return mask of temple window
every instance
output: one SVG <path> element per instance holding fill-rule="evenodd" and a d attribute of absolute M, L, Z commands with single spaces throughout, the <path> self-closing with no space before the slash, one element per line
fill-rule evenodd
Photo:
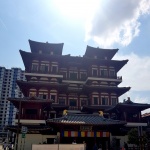
<path fill-rule="evenodd" d="M 110 77 L 114 77 L 115 75 L 115 70 L 109 70 L 109 75 Z"/>
<path fill-rule="evenodd" d="M 51 50 L 50 55 L 53 55 L 53 51 L 52 52 Z"/>
<path fill-rule="evenodd" d="M 80 79 L 82 80 L 86 80 L 87 75 L 86 72 L 80 72 Z"/>
<path fill-rule="evenodd" d="M 96 69 L 92 69 L 92 75 L 93 77 L 97 77 L 98 75 L 98 70 Z"/>
<path fill-rule="evenodd" d="M 39 50 L 39 54 L 42 54 L 42 50 Z"/>
<path fill-rule="evenodd" d="M 75 99 L 69 99 L 70 103 L 70 106 L 75 106 L 76 108 L 77 104 L 77 100 Z"/>
<path fill-rule="evenodd" d="M 93 97 L 93 103 L 94 105 L 98 105 L 98 97 Z"/>
<path fill-rule="evenodd" d="M 108 70 L 106 69 L 101 68 L 100 71 L 101 78 L 102 77 L 107 77 L 108 75 Z"/>
<path fill-rule="evenodd" d="M 48 98 L 48 94 L 46 93 L 39 93 L 39 96 L 38 97 L 42 99 L 47 99 Z"/>
<path fill-rule="evenodd" d="M 63 71 L 62 73 L 61 71 L 61 75 L 63 75 L 63 78 L 66 79 L 67 79 L 67 72 Z"/>
<path fill-rule="evenodd" d="M 70 72 L 69 75 L 70 79 L 73 80 L 77 80 L 78 78 L 78 73 L 76 72 Z"/>
<path fill-rule="evenodd" d="M 29 97 L 33 97 L 36 96 L 36 89 L 33 88 L 29 90 Z"/>
<path fill-rule="evenodd" d="M 101 102 L 102 100 L 101 104 L 104 105 L 108 105 L 108 97 L 101 97 Z"/>
<path fill-rule="evenodd" d="M 37 114 L 37 109 L 26 109 L 26 114 Z"/>
<path fill-rule="evenodd" d="M 42 99 L 48 99 L 48 90 L 44 89 L 40 89 L 39 92 L 38 97 Z"/>
<path fill-rule="evenodd" d="M 56 99 L 56 95 L 51 95 L 51 100 L 54 100 L 54 103 Z"/>
<path fill-rule="evenodd" d="M 65 105 L 66 103 L 66 99 L 64 98 L 59 98 L 59 104 L 61 105 Z"/>
<path fill-rule="evenodd" d="M 87 105 L 87 100 L 85 99 L 80 99 L 81 103 L 81 106 Z"/>
<path fill-rule="evenodd" d="M 54 101 L 54 103 L 57 103 L 57 91 L 55 90 L 51 90 L 50 93 L 50 99 Z"/>
<path fill-rule="evenodd" d="M 51 73 L 57 73 L 58 71 L 58 66 L 56 65 L 52 65 L 51 69 Z"/>
<path fill-rule="evenodd" d="M 25 111 L 25 115 L 26 114 L 28 119 L 36 119 L 37 115 L 37 111 L 38 113 L 37 109 L 26 109 Z"/>
<path fill-rule="evenodd" d="M 38 70 L 38 64 L 33 63 L 32 66 L 32 70 L 33 72 L 37 72 Z"/>
<path fill-rule="evenodd" d="M 41 72 L 47 73 L 49 70 L 49 65 L 47 64 L 41 64 L 40 69 Z"/>
<path fill-rule="evenodd" d="M 30 92 L 29 95 L 29 97 L 33 97 L 36 96 L 36 92 Z"/>
<path fill-rule="evenodd" d="M 116 105 L 117 103 L 117 98 L 113 98 L 115 97 L 111 98 L 111 103 L 112 105 Z"/>

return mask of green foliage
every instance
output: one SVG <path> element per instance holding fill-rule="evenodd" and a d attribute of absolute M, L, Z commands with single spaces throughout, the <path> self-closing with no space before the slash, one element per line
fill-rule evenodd
<path fill-rule="evenodd" d="M 132 128 L 128 133 L 128 143 L 131 144 L 139 145 L 139 141 L 138 132 L 137 128 Z"/>
<path fill-rule="evenodd" d="M 139 145 L 139 141 L 138 130 L 137 128 L 132 128 L 128 133 L 128 143 L 130 144 L 134 144 L 138 146 Z M 142 140 L 142 144 L 144 144 L 144 146 L 147 142 L 147 136 L 143 130 L 143 136 L 141 140 Z"/>

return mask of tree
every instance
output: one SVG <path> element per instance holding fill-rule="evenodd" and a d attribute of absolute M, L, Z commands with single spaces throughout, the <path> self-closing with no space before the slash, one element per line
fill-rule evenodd
<path fill-rule="evenodd" d="M 128 133 L 128 143 L 131 144 L 139 145 L 139 141 L 138 132 L 137 128 L 132 128 Z"/>
<path fill-rule="evenodd" d="M 128 133 L 128 143 L 130 144 L 134 144 L 138 146 L 139 146 L 139 142 L 138 129 L 136 128 L 132 128 Z M 142 145 L 145 145 L 147 142 L 147 136 L 145 132 L 143 130 L 143 135 L 141 141 L 142 139 Z"/>

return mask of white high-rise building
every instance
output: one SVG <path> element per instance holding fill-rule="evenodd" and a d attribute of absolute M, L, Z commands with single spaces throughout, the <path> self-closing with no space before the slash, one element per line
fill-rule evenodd
<path fill-rule="evenodd" d="M 23 97 L 23 96 L 16 82 L 16 80 L 25 80 L 25 78 L 24 71 L 20 68 L 16 68 L 6 69 L 5 67 L 1 67 L 0 65 L 0 131 L 2 132 L 5 126 L 10 125 L 14 125 L 14 121 L 16 113 L 16 108 L 8 101 L 7 100 L 8 97 L 15 97 L 13 98 Z"/>

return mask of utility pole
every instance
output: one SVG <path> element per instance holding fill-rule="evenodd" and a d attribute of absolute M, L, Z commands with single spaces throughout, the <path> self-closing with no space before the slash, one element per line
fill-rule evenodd
<path fill-rule="evenodd" d="M 16 146 L 15 150 L 18 150 L 18 144 L 19 136 L 20 122 L 21 108 L 21 100 L 19 101 L 19 105 L 18 118 L 18 124 L 17 129 L 16 142 Z"/>

